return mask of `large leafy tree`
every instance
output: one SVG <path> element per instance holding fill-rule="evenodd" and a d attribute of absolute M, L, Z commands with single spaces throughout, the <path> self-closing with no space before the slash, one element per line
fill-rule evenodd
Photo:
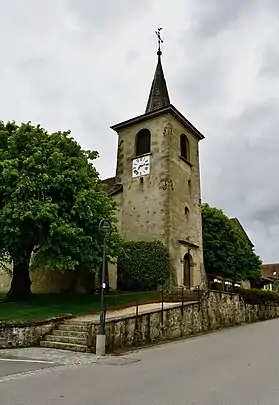
<path fill-rule="evenodd" d="M 8 298 L 13 299 L 21 299 L 31 294 L 29 271 L 31 262 L 34 266 L 43 265 L 45 269 L 54 269 L 62 271 L 75 270 L 80 266 L 90 270 L 99 266 L 102 238 L 98 231 L 98 223 L 104 216 L 114 223 L 115 203 L 107 194 L 99 179 L 99 175 L 92 163 L 98 156 L 97 152 L 83 150 L 80 146 L 70 135 L 70 131 L 49 134 L 43 128 L 26 123 L 17 126 L 14 122 L 0 123 L 0 260 L 5 263 L 10 258 L 13 264 L 12 280 Z M 118 237 L 115 232 L 109 240 L 109 252 L 113 255 L 118 245 Z"/>
<path fill-rule="evenodd" d="M 203 235 L 203 242 L 205 269 L 208 274 L 217 274 L 224 275 L 237 280 L 255 280 L 259 278 L 260 274 L 261 260 L 255 253 L 251 245 L 242 230 L 219 209 L 211 207 L 207 204 L 203 204 L 202 209 Z"/>

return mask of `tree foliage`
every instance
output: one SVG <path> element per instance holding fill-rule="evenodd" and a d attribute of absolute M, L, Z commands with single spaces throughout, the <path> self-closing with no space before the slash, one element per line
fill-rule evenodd
<path fill-rule="evenodd" d="M 233 221 L 228 218 L 220 209 L 210 207 L 208 204 L 204 204 L 202 208 L 203 236 L 204 259 L 206 272 L 210 274 L 215 274 L 224 275 L 237 280 L 253 280 L 259 278 L 260 274 L 260 268 L 262 263 L 260 259 L 255 253 L 252 246 L 249 243 L 244 234 Z"/>
<path fill-rule="evenodd" d="M 147 242 L 143 241 L 135 242 L 136 241 L 123 242 L 121 252 L 118 258 L 118 265 L 117 269 L 118 281 L 118 289 L 123 290 L 136 291 L 155 290 L 158 286 L 163 284 L 167 281 L 169 281 L 173 270 L 170 256 L 168 250 L 162 242 L 158 241 Z"/>
<path fill-rule="evenodd" d="M 99 222 L 104 216 L 114 223 L 115 203 L 107 194 L 99 179 L 99 175 L 92 163 L 98 156 L 97 152 L 84 150 L 80 146 L 70 135 L 70 131 L 49 134 L 43 128 L 26 123 L 17 126 L 14 122 L 0 123 L 0 258 L 4 262 L 10 257 L 13 262 L 13 276 L 10 294 L 18 297 L 30 293 L 29 265 L 32 254 L 34 266 L 41 264 L 47 269 L 74 270 L 78 265 L 90 269 L 96 268 L 99 262 L 102 240 L 97 228 Z M 113 255 L 118 245 L 118 236 L 115 232 L 109 242 L 109 252 Z"/>

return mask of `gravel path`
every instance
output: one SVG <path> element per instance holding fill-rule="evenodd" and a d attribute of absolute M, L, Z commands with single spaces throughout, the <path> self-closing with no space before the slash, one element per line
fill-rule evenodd
<path fill-rule="evenodd" d="M 117 310 L 111 310 L 107 311 L 106 316 L 106 320 L 117 318 L 126 317 L 136 315 L 136 306 L 132 306 L 130 307 L 129 307 Z M 161 310 L 162 306 L 162 304 L 160 303 L 152 303 L 150 304 L 140 305 L 138 308 L 138 313 L 140 314 Z M 75 321 L 82 321 L 87 322 L 94 321 L 98 322 L 99 320 L 99 314 L 90 314 L 86 315 L 74 318 Z M 163 302 L 163 308 L 165 309 L 177 307 L 181 306 L 181 303 L 169 303 Z M 191 304 L 190 300 L 188 303 Z"/>

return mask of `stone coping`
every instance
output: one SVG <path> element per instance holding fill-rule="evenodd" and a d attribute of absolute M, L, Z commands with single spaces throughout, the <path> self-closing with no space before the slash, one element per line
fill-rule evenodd
<path fill-rule="evenodd" d="M 237 292 L 233 292 L 218 290 L 211 289 L 207 289 L 206 291 L 220 294 L 228 295 L 233 296 L 237 296 L 235 295 L 242 296 Z"/>
<path fill-rule="evenodd" d="M 148 314 L 152 314 L 157 313 L 162 311 L 161 304 L 158 308 L 150 309 L 143 310 L 138 312 L 138 314 L 129 312 L 125 314 L 113 316 L 113 313 L 109 316 L 106 317 L 105 322 L 108 323 L 112 323 L 127 319 L 133 319 L 140 316 Z M 92 314 L 90 320 L 90 315 L 88 315 L 72 318 L 73 323 L 83 324 L 90 325 L 98 325 L 100 322 L 98 314 Z M 164 303 L 169 306 L 163 308 L 163 312 L 173 309 L 181 308 L 182 304 L 181 302 L 177 303 Z M 183 303 L 183 307 L 198 304 L 198 301 L 187 301 Z M 137 308 L 134 306 L 132 307 L 128 307 L 124 309 L 131 310 L 131 308 Z"/>
<path fill-rule="evenodd" d="M 18 321 L 13 322 L 7 321 L 1 321 L 0 319 L 0 328 L 13 327 L 28 327 L 37 326 L 54 322 L 57 322 L 62 321 L 68 319 L 74 318 L 74 315 L 70 314 L 66 314 L 66 315 L 47 318 L 46 318 L 39 320 Z"/>
<path fill-rule="evenodd" d="M 90 317 L 95 318 L 99 317 L 98 313 L 90 314 L 77 316 L 72 314 L 67 314 L 59 316 L 46 318 L 40 320 L 16 321 L 13 322 L 9 321 L 0 321 L 0 328 L 15 327 L 20 327 L 18 328 L 37 326 L 54 322 L 61 322 L 70 319 L 74 320 L 88 324 L 100 324 L 98 319 L 85 319 Z M 122 319 L 133 318 L 137 316 L 136 314 L 130 312 L 130 313 L 123 314 L 118 316 L 109 316 L 106 318 L 106 322 L 118 321 Z M 161 306 L 161 302 L 155 302 L 158 304 L 158 308 L 150 309 L 142 311 L 139 311 L 138 316 L 150 313 L 154 313 L 158 312 L 162 310 Z M 163 308 L 163 312 L 164 311 L 175 308 L 181 307 L 181 302 L 177 303 L 164 303 L 168 306 Z M 130 307 L 122 307 L 116 308 L 115 312 L 127 309 L 135 308 L 137 306 L 132 306 Z M 197 301 L 185 301 L 184 306 L 195 304 L 197 304 Z M 138 307 L 144 306 L 150 304 L 143 304 Z M 114 310 L 108 310 L 113 312 Z M 216 292 L 220 291 L 213 291 Z"/>

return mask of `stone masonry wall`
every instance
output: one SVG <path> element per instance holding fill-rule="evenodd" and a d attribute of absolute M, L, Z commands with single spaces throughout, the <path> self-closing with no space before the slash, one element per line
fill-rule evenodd
<path fill-rule="evenodd" d="M 69 272 L 64 274 L 54 271 L 50 271 L 46 272 L 41 268 L 37 268 L 34 272 L 30 272 L 30 278 L 32 283 L 31 288 L 33 293 L 60 293 L 69 286 L 71 285 L 73 278 L 73 273 Z M 0 271 L 0 292 L 5 293 L 9 290 L 11 281 L 11 277 L 4 270 Z"/>
<path fill-rule="evenodd" d="M 117 168 L 116 173 L 118 181 L 123 184 L 123 190 L 120 204 L 121 214 L 119 227 L 122 233 L 127 239 L 134 240 L 147 240 L 160 239 L 165 243 L 168 231 L 168 223 L 166 223 L 167 199 L 167 193 L 164 189 L 165 180 L 168 170 L 168 135 L 163 131 L 168 121 L 168 116 L 162 116 L 156 118 L 150 119 L 143 123 L 139 123 L 119 131 L 118 138 Z M 135 145 L 137 133 L 144 128 L 148 129 L 151 133 L 150 175 L 143 177 L 142 181 L 138 178 L 132 178 L 132 160 L 135 156 Z"/>
<path fill-rule="evenodd" d="M 71 271 L 63 273 L 56 271 L 46 271 L 41 267 L 30 273 L 31 284 L 31 288 L 33 293 L 62 293 L 66 291 L 75 283 L 76 288 L 76 292 L 80 293 L 85 292 L 85 284 L 89 282 L 93 289 L 94 287 L 94 275 L 89 276 L 86 278 L 82 277 L 82 275 L 76 280 L 75 274 Z M 9 274 L 0 268 L 0 293 L 5 293 L 9 290 L 11 282 L 11 278 Z M 110 265 L 109 270 L 110 284 L 114 290 L 116 287 L 116 274 L 115 265 Z"/>
<path fill-rule="evenodd" d="M 0 349 L 12 348 L 23 347 L 36 346 L 43 338 L 47 334 L 54 328 L 58 321 L 57 319 L 53 320 L 45 321 L 39 323 L 19 324 L 10 325 L 0 324 Z"/>
<path fill-rule="evenodd" d="M 245 304 L 240 296 L 236 294 L 232 295 L 210 291 L 206 299 L 199 304 L 190 304 L 173 308 L 160 311 L 156 311 L 146 314 L 118 319 L 107 322 L 106 326 L 107 344 L 107 351 L 139 346 L 143 346 L 203 333 L 213 331 L 227 327 L 260 321 L 279 317 L 279 305 L 270 306 L 262 306 Z M 96 338 L 99 327 L 98 323 L 89 325 L 89 334 L 88 341 L 93 352 L 95 350 Z"/>
<path fill-rule="evenodd" d="M 2 268 L 0 266 L 0 293 L 4 293 L 8 291 L 10 287 L 11 279 L 10 275 Z"/>
<path fill-rule="evenodd" d="M 202 230 L 201 205 L 200 179 L 199 158 L 199 144 L 198 139 L 185 128 L 175 119 L 170 116 L 170 151 L 169 178 L 173 186 L 169 191 L 170 195 L 170 251 L 175 260 L 175 266 L 177 270 L 177 285 L 184 284 L 183 275 L 183 263 L 181 263 L 185 254 L 189 253 L 192 259 L 191 269 L 190 273 L 191 285 L 198 285 L 206 278 L 203 263 Z M 187 136 L 189 143 L 189 162 L 180 157 L 180 137 L 183 133 Z M 178 240 L 188 241 L 193 245 L 179 245 Z M 185 214 L 185 207 L 189 208 Z"/>
<path fill-rule="evenodd" d="M 203 262 L 200 196 L 200 182 L 198 140 L 191 134 L 170 114 L 166 114 L 159 117 L 149 119 L 142 123 L 138 123 L 119 131 L 116 178 L 123 184 L 123 191 L 120 196 L 115 196 L 121 213 L 118 217 L 118 227 L 120 231 L 128 240 L 147 240 L 160 239 L 169 249 L 176 268 L 174 283 L 179 285 L 183 284 L 183 258 L 186 253 L 190 253 L 192 259 L 191 270 L 191 285 L 198 285 L 205 277 Z M 132 178 L 132 160 L 135 155 L 135 144 L 137 133 L 144 128 L 149 129 L 151 137 L 150 174 L 141 178 Z M 182 133 L 187 134 L 190 145 L 190 164 L 180 159 L 180 137 Z M 179 244 L 178 240 L 190 241 L 194 247 L 189 252 L 189 247 Z M 189 217 L 185 216 L 185 206 L 189 207 Z"/>
<path fill-rule="evenodd" d="M 106 322 L 107 348 L 108 352 L 119 349 L 124 349 L 143 346 L 209 332 L 232 326 L 255 322 L 279 317 L 279 305 L 266 306 L 245 304 L 240 296 L 236 294 L 231 295 L 214 291 L 209 291 L 206 298 L 199 304 L 185 304 L 161 311 L 154 311 L 136 316 L 127 316 Z M 6 325 L 0 323 L 0 349 L 20 347 L 36 346 L 42 338 L 66 318 L 61 317 L 34 323 Z M 87 338 L 88 346 L 93 353 L 95 351 L 96 339 L 99 329 L 98 323 L 87 323 L 88 334 Z"/>

